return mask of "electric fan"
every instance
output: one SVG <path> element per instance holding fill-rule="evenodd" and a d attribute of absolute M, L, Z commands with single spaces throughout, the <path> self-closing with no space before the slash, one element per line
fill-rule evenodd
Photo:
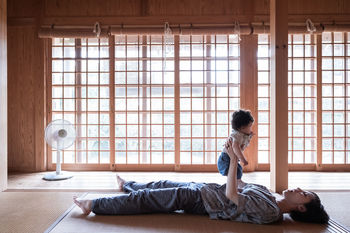
<path fill-rule="evenodd" d="M 52 148 L 57 149 L 56 160 L 56 172 L 46 174 L 42 179 L 51 181 L 58 180 L 70 179 L 73 176 L 68 173 L 61 171 L 61 151 L 69 147 L 74 143 L 76 136 L 75 130 L 73 126 L 69 121 L 61 119 L 52 121 L 46 128 L 45 131 L 45 140 Z"/>

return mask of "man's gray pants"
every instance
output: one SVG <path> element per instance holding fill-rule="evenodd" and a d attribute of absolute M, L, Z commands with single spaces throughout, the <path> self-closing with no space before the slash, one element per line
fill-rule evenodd
<path fill-rule="evenodd" d="M 202 201 L 200 188 L 204 186 L 204 183 L 198 183 L 190 182 L 192 183 L 177 182 L 162 180 L 162 181 L 146 183 L 137 183 L 133 181 L 127 182 L 123 185 L 123 191 L 127 192 L 127 194 L 121 194 L 114 197 L 106 197 L 93 200 L 92 206 L 92 210 L 95 214 L 110 215 L 139 214 L 154 213 L 168 213 L 179 210 L 183 210 L 188 213 L 197 214 L 207 214 Z"/>

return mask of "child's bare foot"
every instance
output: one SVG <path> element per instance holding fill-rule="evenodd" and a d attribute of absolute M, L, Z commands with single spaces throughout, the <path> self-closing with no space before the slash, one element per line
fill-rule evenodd
<path fill-rule="evenodd" d="M 118 175 L 116 175 L 118 185 L 119 189 L 119 190 L 123 191 L 123 185 L 125 184 L 125 180 L 123 179 Z"/>
<path fill-rule="evenodd" d="M 89 215 L 91 211 L 92 207 L 92 200 L 87 200 L 81 199 L 76 196 L 73 196 L 73 200 L 76 205 L 81 208 L 83 212 L 85 215 Z"/>

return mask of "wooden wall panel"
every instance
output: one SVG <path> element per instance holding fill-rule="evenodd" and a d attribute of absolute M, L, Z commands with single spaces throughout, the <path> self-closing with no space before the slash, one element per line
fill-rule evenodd
<path fill-rule="evenodd" d="M 270 0 L 262 0 L 260 1 L 254 1 L 254 13 L 257 15 L 269 15 L 270 4 Z"/>
<path fill-rule="evenodd" d="M 193 16 L 216 15 L 254 14 L 254 0 L 202 0 L 175 0 L 116 0 L 104 0 L 102 5 L 100 0 L 45 0 L 45 16 L 52 17 L 90 16 L 93 17 L 126 16 L 139 16 L 143 15 L 154 16 Z M 268 8 L 264 11 L 268 13 Z"/>
<path fill-rule="evenodd" d="M 300 15 L 305 14 L 309 15 L 324 14 L 344 14 L 349 13 L 349 9 L 350 11 L 348 0 L 316 0 L 318 1 L 312 0 L 313 1 L 307 0 L 289 0 L 288 5 L 288 13 L 291 14 L 298 14 Z"/>
<path fill-rule="evenodd" d="M 230 15 L 234 17 L 236 15 L 269 15 L 269 0 L 177 0 L 103 0 L 45 0 L 45 16 L 50 17 L 61 17 L 82 16 L 99 17 L 122 16 L 196 16 L 219 15 Z M 298 15 L 305 14 L 309 15 L 326 14 L 346 14 L 350 13 L 350 2 L 346 0 L 288 0 L 288 10 L 289 14 L 294 14 Z M 11 16 L 18 15 L 24 9 L 18 5 L 8 9 Z M 30 1 L 16 0 L 12 0 L 25 3 L 31 9 L 36 4 L 29 4 Z M 40 0 L 31 0 L 37 3 Z"/>
<path fill-rule="evenodd" d="M 55 17 L 85 16 L 97 17 L 116 16 L 136 16 L 140 15 L 142 2 L 144 0 L 103 0 L 105 1 L 97 0 L 45 0 L 45 5 L 44 7 L 46 16 Z"/>
<path fill-rule="evenodd" d="M 45 153 L 45 142 L 44 137 L 45 133 L 44 131 L 47 123 L 46 120 L 46 104 L 45 65 L 45 58 L 44 54 L 45 48 L 45 41 L 38 38 L 37 35 L 37 27 L 34 33 L 34 56 L 35 58 L 32 64 L 34 69 L 33 72 L 34 102 L 34 120 L 35 134 L 34 138 L 35 142 L 34 146 L 35 156 L 34 155 L 35 163 L 35 171 L 45 171 L 47 166 L 46 162 Z"/>
<path fill-rule="evenodd" d="M 7 124 L 7 64 L 7 7 L 6 0 L 0 0 L 0 192 L 7 188 Z"/>
<path fill-rule="evenodd" d="M 45 102 L 44 53 L 44 41 L 38 38 L 38 29 L 42 12 L 42 0 L 32 0 L 28 1 L 16 0 L 10 0 L 8 3 L 9 14 L 8 27 L 8 50 L 11 51 L 8 55 L 8 118 L 11 120 L 8 124 L 8 169 L 11 171 L 42 171 L 46 170 L 45 148 L 44 136 L 45 120 Z"/>
<path fill-rule="evenodd" d="M 8 27 L 8 51 L 11 51 L 8 55 L 8 99 L 8 115 L 9 119 L 8 126 L 8 139 L 9 149 L 8 154 L 9 170 L 21 170 L 30 171 L 35 170 L 35 127 L 34 122 L 35 112 L 35 72 L 36 62 L 39 62 L 35 56 L 35 52 L 38 48 L 35 47 L 36 32 L 34 27 Z M 38 92 L 44 90 L 36 90 Z"/>
<path fill-rule="evenodd" d="M 103 24 L 112 25 L 122 24 L 126 25 L 139 24 L 160 24 L 167 22 L 173 24 L 223 23 L 230 24 L 237 20 L 244 23 L 255 22 L 269 22 L 269 0 L 165 0 L 106 0 L 102 1 L 96 0 L 43 0 L 44 5 L 42 23 L 46 25 L 93 25 L 97 20 Z M 313 22 L 332 23 L 333 21 L 346 22 L 350 22 L 350 1 L 346 0 L 295 0 L 288 0 L 289 12 L 289 22 L 304 24 L 309 17 Z M 10 0 L 19 3 L 25 0 Z"/>
<path fill-rule="evenodd" d="M 250 14 L 254 14 L 254 4 L 254 0 L 238 0 L 234 1 L 230 0 L 208 0 L 204 1 L 200 0 L 194 0 L 190 1 L 182 0 L 177 1 L 167 0 L 168 1 L 160 0 L 148 0 L 148 11 L 149 15 L 154 16 L 196 16 L 219 15 L 232 15 L 243 14 L 241 15 Z"/>
<path fill-rule="evenodd" d="M 235 16 L 240 15 L 269 15 L 269 0 L 175 0 L 102 0 L 43 0 L 45 3 L 45 17 L 70 17 L 74 16 L 103 17 L 128 16 L 202 16 L 214 15 L 217 16 L 227 15 L 231 16 L 233 21 Z M 350 2 L 346 0 L 288 0 L 288 11 L 290 15 L 300 15 L 305 14 L 307 15 L 350 14 Z M 18 6 L 9 8 L 9 14 L 14 16 L 19 14 L 23 9 Z M 13 0 L 11 1 L 22 2 L 28 5 L 30 1 L 36 3 L 40 0 L 23 1 L 25 0 Z M 36 4 L 31 4 L 29 9 L 31 9 Z"/>
<path fill-rule="evenodd" d="M 31 17 L 35 16 L 38 8 L 40 7 L 42 0 L 8 0 L 8 17 Z"/>

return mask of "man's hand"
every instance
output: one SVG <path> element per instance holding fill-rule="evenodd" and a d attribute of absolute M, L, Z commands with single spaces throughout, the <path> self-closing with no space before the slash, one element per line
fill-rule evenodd
<path fill-rule="evenodd" d="M 235 153 L 234 152 L 232 140 L 228 139 L 225 144 L 225 146 L 227 149 L 228 154 L 230 158 L 230 162 L 229 169 L 227 176 L 226 193 L 226 197 L 236 204 L 238 207 L 239 203 L 237 185 L 237 171 L 238 159 Z"/>
<path fill-rule="evenodd" d="M 228 154 L 230 158 L 230 159 L 235 161 L 238 160 L 238 159 L 233 150 L 233 147 L 232 138 L 228 138 L 226 142 L 225 141 L 225 146 L 228 152 Z"/>

